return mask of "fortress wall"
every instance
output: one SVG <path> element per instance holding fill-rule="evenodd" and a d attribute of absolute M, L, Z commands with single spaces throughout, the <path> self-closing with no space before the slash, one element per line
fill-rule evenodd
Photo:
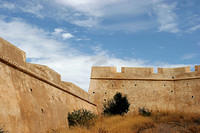
<path fill-rule="evenodd" d="M 89 92 L 91 100 L 92 101 L 98 105 L 98 111 L 101 112 L 103 107 L 103 103 L 104 103 L 113 97 L 116 93 L 116 92 L 120 92 L 123 94 L 127 95 L 128 99 L 131 104 L 130 109 L 131 112 L 137 112 L 139 107 L 140 108 L 144 107 L 154 111 L 160 110 L 164 111 L 175 110 L 175 108 L 174 83 L 170 81 L 160 81 L 130 80 L 98 80 L 92 79 L 90 84 L 90 88 Z"/>
<path fill-rule="evenodd" d="M 121 92 L 124 94 L 126 94 L 131 104 L 130 110 L 137 112 L 139 107 L 145 107 L 153 111 L 176 111 L 191 112 L 200 113 L 199 106 L 200 88 L 199 83 L 200 77 L 200 73 L 196 65 L 196 71 L 190 73 L 190 67 L 172 68 L 158 68 L 158 73 L 153 73 L 153 68 L 140 68 L 142 69 L 134 68 L 122 68 L 122 73 L 112 72 L 106 72 L 110 75 L 103 74 L 102 70 L 100 75 L 92 75 L 91 73 L 90 90 L 89 88 L 90 100 L 98 105 L 98 111 L 100 112 L 102 111 L 103 103 L 112 98 L 116 92 Z M 184 85 L 189 82 L 191 91 L 188 91 L 188 87 Z M 91 72 L 98 73 L 98 69 L 103 70 L 103 68 L 95 69 Z"/>
<path fill-rule="evenodd" d="M 0 43 L 1 41 L 0 46 L 0 56 L 10 59 L 14 60 L 16 63 L 22 66 L 25 66 L 25 62 L 26 58 L 25 52 L 16 47 L 5 40 L 4 41 L 1 37 L 0 39 Z"/>
<path fill-rule="evenodd" d="M 175 85 L 176 99 L 175 97 L 176 108 L 181 110 L 182 111 L 187 112 L 198 113 L 196 112 L 200 113 L 200 78 L 196 79 L 191 79 L 179 80 L 175 81 Z"/>
<path fill-rule="evenodd" d="M 0 125 L 4 125 L 5 129 L 12 133 L 45 133 L 47 129 L 52 129 L 64 127 L 68 127 L 67 114 L 75 109 L 83 108 L 91 111 L 96 113 L 96 105 L 88 100 L 88 94 L 75 85 L 63 85 L 59 74 L 45 66 L 27 63 L 26 63 L 24 58 L 19 59 L 15 63 L 15 58 L 8 52 L 13 52 L 11 44 L 8 43 L 0 38 L 0 52 L 4 46 L 3 52 L 4 50 L 5 55 L 0 54 L 0 120 Z M 23 52 L 15 47 L 15 53 L 20 53 L 19 57 L 25 57 Z M 4 48 L 8 45 L 9 48 Z"/>

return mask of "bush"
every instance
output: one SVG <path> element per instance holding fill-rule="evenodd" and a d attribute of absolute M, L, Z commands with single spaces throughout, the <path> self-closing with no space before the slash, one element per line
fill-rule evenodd
<path fill-rule="evenodd" d="M 150 116 L 151 114 L 151 112 L 147 109 L 143 107 L 144 108 L 139 108 L 138 110 L 140 115 L 145 116 Z"/>
<path fill-rule="evenodd" d="M 96 115 L 89 111 L 84 109 L 78 109 L 80 110 L 76 110 L 70 113 L 68 113 L 68 123 L 69 127 L 72 126 L 78 126 L 85 127 L 90 128 L 88 127 L 94 123 L 94 118 L 95 120 Z"/>
<path fill-rule="evenodd" d="M 0 133 L 5 133 L 7 132 L 2 129 L 4 128 L 0 128 Z"/>
<path fill-rule="evenodd" d="M 118 92 L 114 95 L 113 99 L 109 100 L 108 102 L 104 104 L 103 111 L 104 114 L 107 115 L 115 115 L 120 114 L 118 115 L 123 115 L 129 111 L 129 107 L 130 105 L 128 101 L 126 96 L 122 96 L 122 94 Z"/>

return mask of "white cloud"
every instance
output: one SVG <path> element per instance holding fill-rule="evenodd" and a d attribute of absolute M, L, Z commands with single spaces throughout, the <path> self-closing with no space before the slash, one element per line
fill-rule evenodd
<path fill-rule="evenodd" d="M 98 19 L 93 17 L 89 17 L 89 18 L 83 20 L 75 19 L 71 21 L 72 23 L 77 25 L 80 26 L 85 27 L 89 27 L 89 28 L 97 26 L 99 24 L 99 20 Z"/>
<path fill-rule="evenodd" d="M 169 4 L 161 0 L 131 0 L 133 1 L 127 0 L 72 0 L 74 1 L 66 0 L 54 0 L 58 3 L 64 5 L 62 6 L 70 7 L 74 10 L 78 12 L 79 16 L 88 16 L 84 19 L 74 18 L 73 17 L 71 22 L 77 25 L 87 27 L 97 27 L 101 28 L 104 27 L 105 29 L 125 30 L 134 31 L 139 31 L 145 29 L 149 29 L 153 27 L 156 27 L 156 25 L 152 25 L 153 21 L 155 23 L 156 20 L 153 20 L 152 16 L 148 14 L 156 14 L 158 23 L 157 27 L 159 28 L 159 31 L 163 31 L 167 32 L 176 33 L 180 31 L 179 27 L 178 26 L 178 22 L 176 13 L 174 11 L 176 7 L 176 3 Z M 115 22 L 113 21 L 112 25 L 107 26 L 101 23 L 101 22 L 106 19 L 111 20 L 114 18 L 121 18 L 120 21 L 116 20 Z M 144 14 L 149 15 L 149 19 L 138 19 L 137 16 L 139 16 L 146 15 Z M 122 21 L 124 17 L 126 21 L 126 17 L 131 18 L 129 17 L 136 18 L 127 22 L 127 21 L 122 22 Z M 132 30 L 128 29 L 127 27 L 131 24 Z M 110 27 L 112 28 L 105 28 L 105 27 Z M 138 30 L 133 30 L 135 28 Z"/>
<path fill-rule="evenodd" d="M 31 62 L 34 63 L 46 65 L 53 69 L 61 74 L 63 80 L 72 82 L 83 88 L 87 90 L 89 86 L 91 67 L 95 65 L 98 66 L 117 66 L 118 68 L 124 66 L 130 67 L 147 66 L 154 66 L 152 67 L 158 66 L 173 67 L 182 66 L 185 64 L 179 65 L 175 65 L 163 63 L 162 62 L 149 64 L 149 62 L 144 60 L 131 58 L 132 59 L 123 59 L 108 55 L 109 51 L 104 50 L 97 46 L 93 47 L 94 54 L 90 54 L 83 53 L 79 51 L 67 44 L 67 42 L 64 43 L 57 40 L 52 37 L 52 33 L 46 31 L 35 26 L 33 26 L 21 20 L 15 19 L 8 22 L 2 17 L 0 20 L 0 36 L 9 41 L 26 52 L 27 58 L 31 58 Z M 63 32 L 62 28 L 54 29 L 54 32 Z"/>
<path fill-rule="evenodd" d="M 55 28 L 53 34 L 59 34 L 65 31 L 61 28 Z"/>
<path fill-rule="evenodd" d="M 199 24 L 197 25 L 196 25 L 188 29 L 188 32 L 192 32 L 200 29 L 200 24 Z"/>
<path fill-rule="evenodd" d="M 70 0 L 55 0 L 56 3 L 69 7 L 70 7 L 75 10 L 82 13 L 86 14 L 90 16 L 94 16 L 98 17 L 103 15 L 102 8 L 104 8 L 106 6 L 117 2 L 121 0 L 72 0 L 74 1 Z"/>
<path fill-rule="evenodd" d="M 7 22 L 0 18 L 0 36 L 9 41 L 26 52 L 27 58 L 31 58 L 33 63 L 43 64 L 49 66 L 62 75 L 62 79 L 66 81 L 70 81 L 78 85 L 86 90 L 88 89 L 89 85 L 91 67 L 94 65 L 103 66 L 103 65 L 108 66 L 145 66 L 145 61 L 137 59 L 126 59 L 126 60 L 110 56 L 108 53 L 100 48 L 94 48 L 95 52 L 94 54 L 90 55 L 81 52 L 69 46 L 68 44 L 60 42 L 52 38 L 51 33 L 37 27 L 28 24 L 21 20 L 17 20 L 17 19 Z"/>
<path fill-rule="evenodd" d="M 11 3 L 4 1 L 6 2 L 0 2 L 0 8 L 2 8 L 11 9 L 9 10 L 16 8 L 15 5 L 16 4 Z"/>
<path fill-rule="evenodd" d="M 160 31 L 175 33 L 179 32 L 176 13 L 174 11 L 176 4 L 169 4 L 162 0 L 62 0 L 40 1 L 41 0 L 27 1 L 23 0 L 21 5 L 21 3 L 16 1 L 17 5 L 17 9 L 27 13 L 33 14 L 41 18 L 46 17 L 50 17 L 54 19 L 60 19 L 82 27 L 85 27 L 101 29 L 103 27 L 104 30 L 109 29 L 114 29 L 114 31 L 122 30 L 125 31 L 127 30 L 132 31 L 141 31 L 145 29 L 150 29 L 158 27 Z M 108 21 L 112 21 L 112 24 L 107 25 L 103 22 Z M 152 15 L 153 14 L 157 14 L 157 20 Z M 131 26 L 131 30 L 128 27 Z M 132 18 L 131 20 L 128 18 Z M 156 20 L 158 23 L 156 24 Z"/>
<path fill-rule="evenodd" d="M 70 33 L 69 33 L 65 30 L 61 28 L 56 28 L 55 28 L 53 33 L 52 31 L 52 35 L 58 37 L 60 37 L 64 40 L 69 39 L 74 37 L 74 35 L 73 35 Z"/>
<path fill-rule="evenodd" d="M 72 34 L 68 33 L 64 33 L 63 32 L 62 37 L 64 40 L 69 39 L 74 37 Z"/>
<path fill-rule="evenodd" d="M 182 56 L 182 60 L 187 60 L 195 58 L 198 54 L 194 53 L 188 53 L 190 54 L 186 54 Z"/>
<path fill-rule="evenodd" d="M 66 43 L 59 42 L 58 40 L 53 39 L 51 33 L 39 28 L 26 23 L 24 21 L 15 19 L 11 21 L 7 22 L 0 18 L 0 36 L 9 41 L 26 52 L 28 58 L 31 58 L 31 62 L 34 63 L 46 65 L 53 69 L 61 74 L 63 80 L 72 82 L 79 86 L 87 91 L 89 86 L 91 67 L 95 65 L 98 66 L 115 66 L 120 67 L 125 66 L 129 67 L 148 66 L 163 66 L 167 67 L 171 66 L 175 67 L 176 66 L 183 66 L 181 65 L 173 65 L 162 63 L 148 64 L 149 62 L 144 60 L 131 58 L 132 59 L 123 59 L 108 55 L 109 51 L 103 50 L 100 46 L 93 47 L 94 53 L 89 55 L 81 52 L 73 48 Z"/>
<path fill-rule="evenodd" d="M 171 4 L 171 5 L 161 2 L 156 2 L 154 5 L 154 10 L 157 15 L 158 19 L 158 23 L 160 24 L 159 31 L 164 31 L 174 33 L 176 33 L 180 31 L 178 27 L 177 18 L 177 16 L 175 12 L 173 11 L 176 6 L 176 4 Z"/>
<path fill-rule="evenodd" d="M 20 9 L 24 12 L 33 14 L 37 16 L 38 17 L 43 18 L 43 14 L 42 16 L 40 11 L 44 8 L 43 7 L 41 4 L 36 4 L 29 2 L 24 6 L 21 6 Z"/>

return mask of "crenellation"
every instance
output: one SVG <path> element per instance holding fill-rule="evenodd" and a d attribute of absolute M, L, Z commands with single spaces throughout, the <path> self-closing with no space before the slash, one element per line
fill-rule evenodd
<path fill-rule="evenodd" d="M 149 68 L 135 67 L 122 67 L 121 70 L 122 73 L 127 73 L 137 75 L 143 75 L 148 76 L 152 74 L 153 74 L 154 70 L 153 68 Z"/>
<path fill-rule="evenodd" d="M 185 73 L 191 72 L 190 71 L 190 66 L 186 66 L 188 67 L 184 67 L 170 68 L 158 68 L 158 72 L 159 74 L 174 75 Z"/>
<path fill-rule="evenodd" d="M 200 73 L 200 65 L 196 65 L 195 67 L 195 71 L 199 73 Z"/>
<path fill-rule="evenodd" d="M 191 70 L 190 66 L 186 66 L 188 67 L 167 68 L 160 68 L 156 69 L 159 71 L 156 73 L 154 73 L 154 69 L 153 68 L 131 67 L 123 67 L 121 68 L 121 72 L 116 72 L 116 67 L 92 67 L 91 79 L 112 79 L 127 80 L 131 79 L 140 80 L 176 80 L 176 79 L 181 77 L 183 78 L 192 77 L 199 76 L 200 66 L 195 66 L 195 71 L 191 71 L 190 68 Z"/>
<path fill-rule="evenodd" d="M 117 73 L 117 68 L 115 67 L 98 67 L 94 66 L 93 68 L 92 66 L 91 74 L 91 78 L 104 77 L 108 77 L 113 73 Z"/>

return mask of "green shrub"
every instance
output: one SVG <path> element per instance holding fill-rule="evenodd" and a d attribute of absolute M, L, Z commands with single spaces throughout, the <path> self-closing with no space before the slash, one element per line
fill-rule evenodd
<path fill-rule="evenodd" d="M 107 115 L 123 115 L 129 111 L 129 107 L 130 105 L 128 101 L 126 96 L 122 96 L 122 94 L 118 92 L 114 95 L 113 99 L 109 100 L 108 102 L 104 104 L 103 111 L 104 114 Z"/>
<path fill-rule="evenodd" d="M 95 121 L 96 116 L 95 114 L 87 110 L 83 109 L 78 109 L 80 110 L 76 110 L 70 113 L 68 113 L 68 123 L 69 127 L 72 126 L 78 126 L 85 127 L 89 128 L 90 125 L 94 124 L 94 119 Z"/>
<path fill-rule="evenodd" d="M 0 133 L 7 133 L 2 129 L 4 128 L 0 128 Z"/>
<path fill-rule="evenodd" d="M 144 108 L 139 108 L 138 110 L 140 115 L 145 116 L 151 116 L 151 112 L 147 109 L 143 107 Z"/>

